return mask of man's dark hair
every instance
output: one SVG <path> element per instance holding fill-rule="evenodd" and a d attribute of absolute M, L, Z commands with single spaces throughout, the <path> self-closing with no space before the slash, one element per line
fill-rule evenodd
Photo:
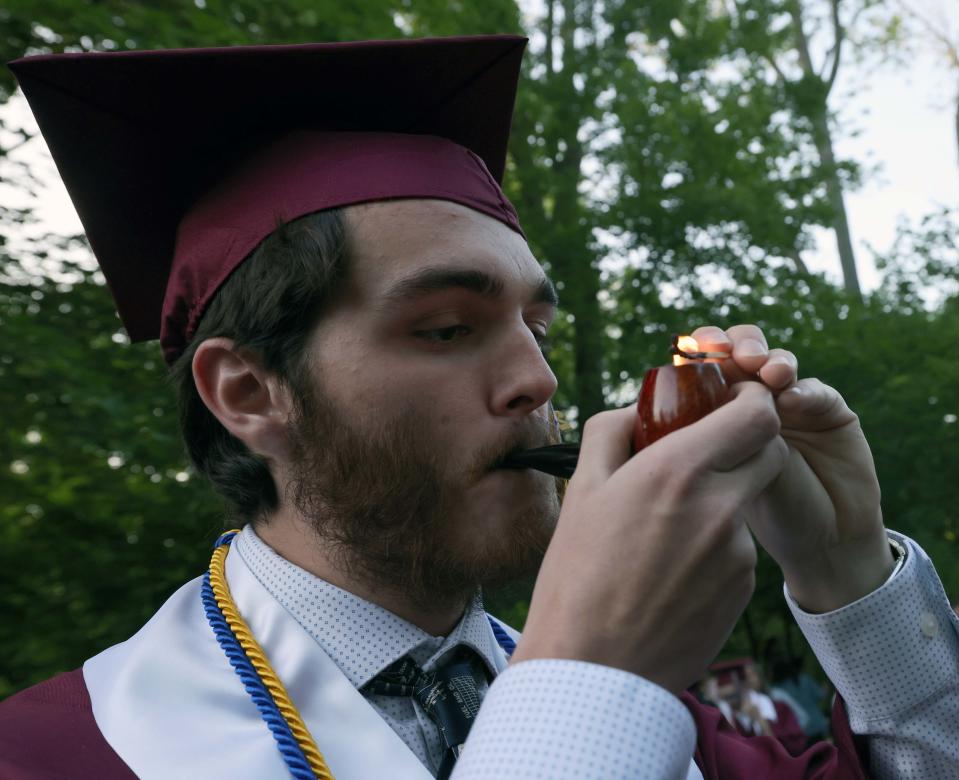
<path fill-rule="evenodd" d="M 193 465 L 208 478 L 225 503 L 229 522 L 255 522 L 279 506 L 277 492 L 265 458 L 251 452 L 245 444 L 227 431 L 205 405 L 197 390 L 192 373 L 192 361 L 199 344 L 212 337 L 230 337 L 237 347 L 257 354 L 264 369 L 276 376 L 291 389 L 295 402 L 309 386 L 307 353 L 308 339 L 347 270 L 348 256 L 345 224 L 341 210 L 333 209 L 312 214 L 278 226 L 230 276 L 211 300 L 188 347 L 171 367 L 170 380 L 177 391 L 181 432 Z"/>

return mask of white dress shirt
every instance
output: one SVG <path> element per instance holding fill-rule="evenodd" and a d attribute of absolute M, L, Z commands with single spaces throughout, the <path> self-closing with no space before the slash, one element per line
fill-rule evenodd
<path fill-rule="evenodd" d="M 430 671 L 451 651 L 462 644 L 476 651 L 488 668 L 490 677 L 494 677 L 497 667 L 495 658 L 502 653 L 489 631 L 487 617 L 478 594 L 448 637 L 435 637 L 385 609 L 314 576 L 279 556 L 248 527 L 233 542 L 234 548 L 258 580 L 316 641 L 358 690 L 397 660 L 408 655 L 425 671 Z M 443 758 L 445 745 L 438 728 L 413 698 L 370 694 L 363 695 L 431 772 L 435 775 Z M 481 696 L 486 692 L 486 685 L 479 686 Z"/>
<path fill-rule="evenodd" d="M 952 611 L 931 562 L 912 541 L 894 534 L 910 551 L 902 569 L 882 587 L 853 604 L 823 615 L 805 614 L 786 593 L 787 602 L 828 676 L 846 701 L 853 732 L 869 736 L 873 775 L 881 780 L 959 778 L 959 620 Z M 453 776 L 457 780 L 570 777 L 587 778 L 685 778 L 699 775 L 690 762 L 696 739 L 692 718 L 676 697 L 645 679 L 620 670 L 579 661 L 539 659 L 508 668 L 491 685 Z M 248 526 L 233 545 L 257 580 L 316 641 L 356 688 L 408 653 L 427 670 L 460 643 L 474 648 L 493 672 L 495 655 L 480 600 L 476 599 L 449 637 L 433 637 L 384 609 L 317 578 L 276 555 Z M 444 747 L 437 729 L 413 700 L 369 695 L 368 701 L 431 772 L 437 771 Z"/>

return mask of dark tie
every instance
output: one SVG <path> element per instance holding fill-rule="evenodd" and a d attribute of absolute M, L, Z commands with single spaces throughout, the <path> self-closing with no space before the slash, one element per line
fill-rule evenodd
<path fill-rule="evenodd" d="M 479 709 L 480 703 L 477 681 L 487 677 L 486 667 L 476 652 L 462 646 L 451 654 L 451 659 L 432 672 L 426 673 L 408 656 L 397 661 L 364 686 L 363 690 L 369 693 L 391 696 L 408 696 L 414 698 L 440 730 L 446 746 L 443 760 L 437 774 L 438 780 L 447 780 Z"/>

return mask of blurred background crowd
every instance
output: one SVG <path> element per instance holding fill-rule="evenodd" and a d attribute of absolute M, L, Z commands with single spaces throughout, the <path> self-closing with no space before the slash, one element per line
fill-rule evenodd
<path fill-rule="evenodd" d="M 767 644 L 767 653 L 762 665 L 750 657 L 730 659 L 713 664 L 708 675 L 690 691 L 701 701 L 718 707 L 729 724 L 743 735 L 775 737 L 791 755 L 798 755 L 810 744 L 830 738 L 830 721 L 828 715 L 835 692 L 803 670 L 803 658 L 786 654 L 775 638 Z"/>

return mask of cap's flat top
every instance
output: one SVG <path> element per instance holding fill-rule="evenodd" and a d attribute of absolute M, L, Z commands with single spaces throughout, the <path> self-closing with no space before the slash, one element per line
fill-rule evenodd
<path fill-rule="evenodd" d="M 526 39 L 518 35 L 457 38 L 51 55 L 23 58 L 10 63 L 32 108 L 116 300 L 123 321 L 133 340 L 156 339 L 178 223 L 197 198 L 249 154 L 294 128 L 427 134 L 446 138 L 477 153 L 497 181 L 502 179 L 518 74 Z"/>

